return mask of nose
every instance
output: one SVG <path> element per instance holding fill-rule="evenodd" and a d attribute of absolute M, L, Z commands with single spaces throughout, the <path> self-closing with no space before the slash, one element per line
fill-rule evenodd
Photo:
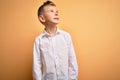
<path fill-rule="evenodd" d="M 58 11 L 57 12 L 56 10 L 55 15 L 58 16 Z"/>

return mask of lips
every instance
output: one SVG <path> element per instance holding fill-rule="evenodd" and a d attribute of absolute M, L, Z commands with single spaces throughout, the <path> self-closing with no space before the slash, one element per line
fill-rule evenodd
<path fill-rule="evenodd" d="M 52 19 L 59 20 L 59 18 L 58 18 L 54 18 Z"/>

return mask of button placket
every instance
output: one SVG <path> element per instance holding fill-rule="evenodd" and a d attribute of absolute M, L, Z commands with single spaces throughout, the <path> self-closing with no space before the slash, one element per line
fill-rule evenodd
<path fill-rule="evenodd" d="M 59 66 L 57 53 L 55 49 L 56 47 L 54 46 L 58 44 L 55 44 L 55 36 L 53 36 L 51 40 L 52 42 L 53 49 L 53 53 L 55 61 L 56 74 L 57 76 L 58 77 L 60 73 L 59 70 Z"/>

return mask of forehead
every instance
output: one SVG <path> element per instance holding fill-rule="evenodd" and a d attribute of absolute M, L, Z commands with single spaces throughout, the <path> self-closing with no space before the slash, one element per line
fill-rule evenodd
<path fill-rule="evenodd" d="M 50 9 L 54 10 L 57 10 L 56 6 L 48 5 L 46 6 L 44 6 L 43 10 L 45 11 L 48 10 L 52 10 Z"/>

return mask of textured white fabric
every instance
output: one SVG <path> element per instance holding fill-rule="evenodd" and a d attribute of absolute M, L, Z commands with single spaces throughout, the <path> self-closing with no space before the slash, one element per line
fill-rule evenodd
<path fill-rule="evenodd" d="M 67 32 L 57 29 L 56 34 L 52 36 L 45 31 L 35 39 L 34 45 L 33 56 L 33 76 L 34 80 L 77 80 L 78 76 L 78 67 L 75 54 L 73 46 L 70 35 Z"/>

